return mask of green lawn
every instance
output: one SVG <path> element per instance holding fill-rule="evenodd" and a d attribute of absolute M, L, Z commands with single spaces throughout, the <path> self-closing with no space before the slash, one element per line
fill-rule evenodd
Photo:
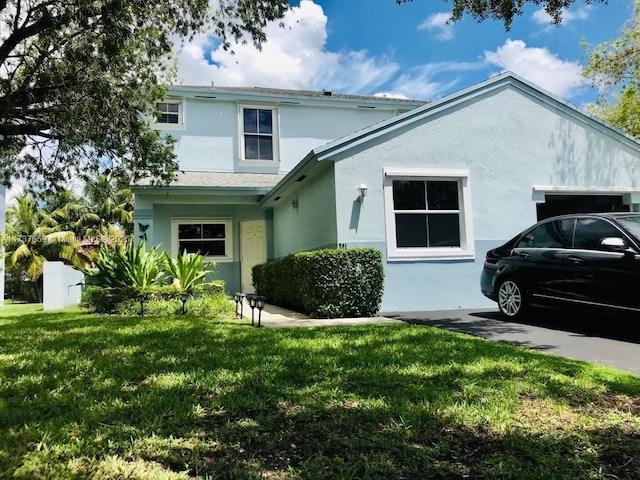
<path fill-rule="evenodd" d="M 252 328 L 242 320 L 195 318 L 138 318 L 93 316 L 74 311 L 44 314 L 38 305 L 7 305 L 0 310 L 0 478 L 39 479 L 175 478 L 274 479 L 458 479 L 640 479 L 640 377 L 606 368 L 423 326 L 395 325 L 282 329 Z"/>

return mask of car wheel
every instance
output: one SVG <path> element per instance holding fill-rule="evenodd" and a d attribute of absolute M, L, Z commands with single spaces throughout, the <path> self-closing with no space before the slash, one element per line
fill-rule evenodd
<path fill-rule="evenodd" d="M 500 312 L 507 317 L 512 318 L 520 317 L 523 313 L 526 307 L 526 301 L 524 293 L 518 282 L 512 279 L 506 279 L 500 283 L 498 290 L 498 304 Z"/>

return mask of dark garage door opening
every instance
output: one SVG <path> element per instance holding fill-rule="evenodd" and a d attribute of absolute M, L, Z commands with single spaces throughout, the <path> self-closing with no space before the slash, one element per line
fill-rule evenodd
<path fill-rule="evenodd" d="M 537 216 L 539 221 L 553 216 L 574 213 L 587 213 L 614 212 L 618 211 L 625 212 L 630 211 L 629 206 L 623 204 L 622 195 L 545 195 L 545 203 L 537 204 Z"/>

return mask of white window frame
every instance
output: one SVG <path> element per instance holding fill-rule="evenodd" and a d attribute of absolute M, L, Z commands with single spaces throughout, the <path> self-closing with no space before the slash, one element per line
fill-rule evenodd
<path fill-rule="evenodd" d="M 185 120 L 185 103 L 183 99 L 169 98 L 171 99 L 165 99 L 161 101 L 156 102 L 156 106 L 163 103 L 170 104 L 178 104 L 178 124 L 170 123 L 159 123 L 156 118 L 152 125 L 154 129 L 161 130 L 184 130 L 186 125 Z"/>
<path fill-rule="evenodd" d="M 238 123 L 239 153 L 239 163 L 246 166 L 254 166 L 271 167 L 279 165 L 280 161 L 279 154 L 279 140 L 280 136 L 279 129 L 279 124 L 278 107 L 275 105 L 238 104 Z M 273 160 L 249 159 L 245 159 L 245 143 L 244 120 L 244 109 L 270 110 L 272 113 L 272 140 Z"/>
<path fill-rule="evenodd" d="M 179 225 L 184 224 L 223 224 L 225 227 L 225 250 L 226 254 L 223 256 L 205 256 L 206 260 L 221 263 L 233 262 L 234 258 L 233 251 L 233 223 L 231 218 L 186 217 L 180 218 L 172 218 L 171 223 L 171 252 L 174 257 L 180 253 L 179 244 Z"/>
<path fill-rule="evenodd" d="M 388 261 L 451 260 L 464 260 L 475 259 L 475 248 L 473 231 L 469 171 L 461 169 L 423 168 L 410 169 L 396 168 L 384 168 L 384 194 L 387 252 Z M 396 227 L 393 197 L 393 180 L 424 181 L 456 181 L 458 185 L 460 247 L 398 247 L 396 239 Z"/>

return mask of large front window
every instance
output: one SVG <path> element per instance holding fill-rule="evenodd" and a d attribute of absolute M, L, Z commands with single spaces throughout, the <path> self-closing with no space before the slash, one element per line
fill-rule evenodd
<path fill-rule="evenodd" d="M 394 180 L 392 184 L 394 208 L 396 224 L 396 246 L 401 247 L 413 247 L 460 246 L 460 220 L 458 182 L 447 180 Z"/>
<path fill-rule="evenodd" d="M 449 258 L 473 257 L 473 247 L 471 225 L 469 219 L 470 211 L 464 207 L 468 202 L 468 173 L 455 171 L 418 171 L 410 172 L 388 172 L 385 177 L 385 201 L 387 224 L 387 244 L 389 259 Z"/>
<path fill-rule="evenodd" d="M 231 225 L 231 220 L 214 220 L 185 219 L 172 221 L 173 239 L 173 250 L 174 256 L 185 251 L 189 253 L 198 253 L 212 259 L 219 261 L 232 260 Z"/>
<path fill-rule="evenodd" d="M 247 107 L 241 107 L 241 123 L 242 127 L 241 138 L 242 160 L 249 161 L 272 161 L 277 160 L 277 110 L 273 108 Z"/>

